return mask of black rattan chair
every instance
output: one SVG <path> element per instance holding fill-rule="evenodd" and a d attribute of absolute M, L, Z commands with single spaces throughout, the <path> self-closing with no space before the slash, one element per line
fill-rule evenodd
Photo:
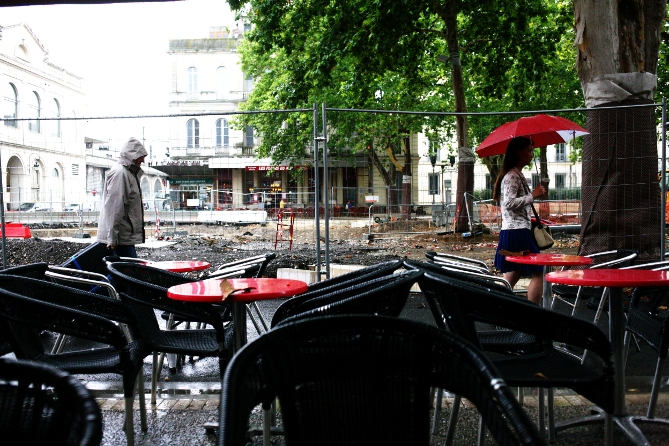
<path fill-rule="evenodd" d="M 116 373 L 122 375 L 125 401 L 125 424 L 128 444 L 132 446 L 134 442 L 133 420 L 132 411 L 135 385 L 138 385 L 142 431 L 147 430 L 146 424 L 142 372 L 143 360 L 150 352 L 143 340 L 130 340 L 120 324 L 126 324 L 132 328 L 137 326 L 137 320 L 129 307 L 120 301 L 85 291 L 38 279 L 0 274 L 0 322 L 8 335 L 16 358 L 39 362 L 75 374 Z M 51 354 L 46 352 L 39 335 L 41 329 L 85 339 L 107 345 L 95 349 L 65 352 L 60 354 Z"/>
<path fill-rule="evenodd" d="M 627 320 L 625 344 L 625 353 L 629 349 L 630 333 L 645 341 L 658 355 L 656 368 L 646 419 L 653 420 L 660 388 L 662 387 L 662 377 L 669 347 L 669 313 L 666 308 L 667 290 L 663 288 L 636 288 L 633 292 L 627 315 Z"/>
<path fill-rule="evenodd" d="M 188 282 L 184 276 L 134 262 L 119 262 L 106 265 L 122 301 L 131 307 L 138 318 L 141 337 L 146 340 L 148 346 L 153 352 L 153 364 L 151 402 L 155 405 L 157 383 L 163 358 L 158 359 L 157 352 L 204 357 L 218 357 L 221 376 L 230 357 L 232 342 L 232 328 L 230 323 L 226 328 L 220 313 L 210 304 L 172 300 L 167 297 L 167 289 L 172 286 Z M 154 310 L 164 311 L 170 313 L 183 320 L 205 323 L 211 325 L 214 329 L 188 330 L 161 330 Z"/>
<path fill-rule="evenodd" d="M 293 308 L 290 314 L 284 314 L 285 319 L 275 320 L 277 326 L 307 318 L 338 314 L 358 314 L 381 315 L 398 317 L 406 305 L 410 290 L 423 273 L 419 271 L 404 271 L 396 274 L 392 274 L 367 280 L 363 283 L 355 283 L 343 288 L 339 288 L 308 300 Z"/>
<path fill-rule="evenodd" d="M 345 444 L 386 445 L 393 444 L 430 445 L 430 387 L 438 386 L 463 394 L 477 407 L 499 445 L 540 445 L 545 443 L 491 363 L 466 341 L 443 330 L 424 324 L 404 319 L 373 316 L 347 315 L 303 320 L 277 327 L 244 347 L 232 360 L 226 372 L 221 391 L 219 446 L 246 445 L 250 412 L 259 404 L 268 405 L 277 397 L 280 402 L 286 445 L 341 445 Z"/>
<path fill-rule="evenodd" d="M 291 298 L 281 304 L 275 312 L 272 319 L 271 326 L 273 327 L 281 321 L 304 311 L 303 303 L 323 296 L 341 289 L 347 289 L 367 282 L 370 280 L 391 274 L 403 266 L 402 260 L 396 260 L 381 263 L 374 265 L 358 269 L 354 271 L 319 282 L 314 283 L 309 285 L 308 291 L 304 293 Z"/>
<path fill-rule="evenodd" d="M 99 407 L 90 391 L 71 375 L 61 370 L 34 362 L 0 359 L 0 437 L 4 444 L 22 444 L 40 446 L 54 445 L 91 446 L 100 445 L 102 438 L 102 419 Z"/>
<path fill-rule="evenodd" d="M 610 343 L 604 333 L 592 323 L 555 312 L 500 292 L 460 280 L 427 272 L 419 281 L 426 299 L 441 310 L 434 316 L 438 325 L 470 341 L 478 348 L 482 348 L 475 322 L 482 322 L 533 335 L 545 345 L 541 351 L 513 356 L 488 353 L 504 379 L 511 386 L 549 388 L 564 387 L 572 389 L 603 409 L 609 418 L 614 408 L 614 373 Z M 580 358 L 553 347 L 553 342 L 563 343 L 565 347 L 575 349 L 586 349 L 595 353 L 598 358 L 592 358 L 590 363 L 581 364 Z M 553 416 L 552 393 L 549 393 L 548 410 L 548 422 L 551 441 L 555 438 L 555 425 Z M 456 396 L 450 420 L 456 420 L 460 400 Z M 611 441 L 611 420 L 608 420 L 607 441 Z M 451 423 L 449 431 L 455 427 Z"/>

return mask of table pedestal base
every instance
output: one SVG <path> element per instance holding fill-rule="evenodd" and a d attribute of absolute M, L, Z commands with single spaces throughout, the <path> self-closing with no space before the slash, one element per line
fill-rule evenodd
<path fill-rule="evenodd" d="M 625 415 L 615 416 L 611 417 L 613 423 L 636 445 L 651 446 L 651 444 L 644 435 L 635 423 L 642 423 L 655 424 L 669 426 L 669 420 L 656 418 L 651 419 L 640 415 Z M 597 413 L 589 416 L 566 420 L 556 424 L 556 431 L 564 430 L 587 425 L 601 423 L 605 423 L 606 419 L 605 413 L 599 408 L 593 408 Z M 608 445 L 612 444 L 612 439 L 605 438 L 605 444 Z M 605 428 L 605 433 L 609 434 L 609 430 Z"/>

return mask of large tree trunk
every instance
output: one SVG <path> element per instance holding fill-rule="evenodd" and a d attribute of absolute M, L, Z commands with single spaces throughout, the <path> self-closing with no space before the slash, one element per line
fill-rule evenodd
<path fill-rule="evenodd" d="M 660 195 L 657 178 L 657 151 L 655 129 L 655 111 L 653 107 L 597 110 L 604 106 L 652 104 L 657 82 L 656 72 L 658 57 L 659 35 L 666 8 L 666 0 L 608 0 L 595 2 L 591 0 L 575 0 L 576 43 L 578 47 L 578 71 L 588 109 L 587 128 L 590 133 L 584 140 L 582 192 L 583 219 L 579 254 L 587 254 L 612 249 L 637 249 L 640 259 L 658 259 L 661 240 L 660 229 Z"/>
<path fill-rule="evenodd" d="M 457 210 L 456 232 L 463 232 L 469 230 L 470 213 L 472 209 L 472 204 L 474 181 L 474 169 L 475 157 L 473 151 L 468 145 L 468 130 L 467 119 L 465 115 L 466 109 L 465 93 L 460 56 L 457 27 L 457 1 L 449 0 L 441 14 L 446 26 L 446 34 L 451 66 L 451 74 L 455 105 L 455 111 L 464 113 L 456 118 L 456 127 L 458 147 L 458 174 L 456 198 Z"/>

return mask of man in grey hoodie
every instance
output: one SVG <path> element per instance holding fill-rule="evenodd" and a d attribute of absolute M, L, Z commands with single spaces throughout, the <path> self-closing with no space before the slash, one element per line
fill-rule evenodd
<path fill-rule="evenodd" d="M 121 151 L 118 162 L 107 172 L 104 187 L 102 193 L 102 208 L 99 219 L 97 241 L 103 243 L 117 255 L 125 257 L 137 257 L 135 245 L 145 242 L 143 208 L 140 180 L 143 172 L 140 166 L 147 155 L 147 151 L 141 143 L 135 138 L 130 138 Z"/>

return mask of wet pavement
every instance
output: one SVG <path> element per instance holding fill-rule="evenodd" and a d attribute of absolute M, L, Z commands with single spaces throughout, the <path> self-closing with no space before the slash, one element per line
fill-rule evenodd
<path fill-rule="evenodd" d="M 192 361 L 188 358 L 175 374 L 170 374 L 165 365 L 159 386 L 159 392 L 156 405 L 150 405 L 147 392 L 148 432 L 140 432 L 138 404 L 135 400 L 136 445 L 216 445 L 216 432 L 206 432 L 203 426 L 206 422 L 217 421 L 220 389 L 220 383 L 217 360 L 213 358 L 196 359 Z M 120 380 L 115 375 L 101 381 L 100 376 L 92 377 L 86 383 L 94 392 L 103 411 L 104 427 L 103 445 L 125 445 L 125 436 L 122 430 L 123 418 L 123 401 Z M 627 376 L 627 401 L 629 413 L 644 414 L 647 407 L 656 357 L 650 348 L 642 344 L 640 352 L 631 351 Z M 558 389 L 555 400 L 557 421 L 588 414 L 592 406 L 588 401 L 568 390 Z M 591 426 L 565 431 L 558 434 L 556 445 L 602 445 L 604 431 L 601 426 Z M 478 416 L 474 408 L 467 406 L 460 414 L 455 444 L 472 445 L 476 444 Z M 413 293 L 402 316 L 432 324 L 432 316 L 421 295 Z M 657 427 L 643 424 L 642 429 L 652 445 L 669 445 L 669 427 Z M 444 398 L 438 432 L 432 438 L 431 445 L 444 444 L 448 415 L 453 399 Z M 524 406 L 533 421 L 537 419 L 537 400 L 533 393 L 536 389 L 525 389 Z M 660 395 L 656 416 L 669 418 L 669 394 L 665 389 Z M 260 307 L 268 321 L 281 301 L 261 302 Z M 632 444 L 616 431 L 614 437 L 614 445 Z M 249 341 L 259 336 L 250 322 L 248 328 Z M 252 423 L 261 424 L 261 414 L 259 410 L 254 413 Z M 282 436 L 273 436 L 272 444 L 285 444 Z M 262 444 L 262 437 L 254 437 L 249 444 Z M 145 373 L 145 390 L 149 393 L 150 381 Z M 150 358 L 146 358 L 146 371 L 150 371 Z"/>

